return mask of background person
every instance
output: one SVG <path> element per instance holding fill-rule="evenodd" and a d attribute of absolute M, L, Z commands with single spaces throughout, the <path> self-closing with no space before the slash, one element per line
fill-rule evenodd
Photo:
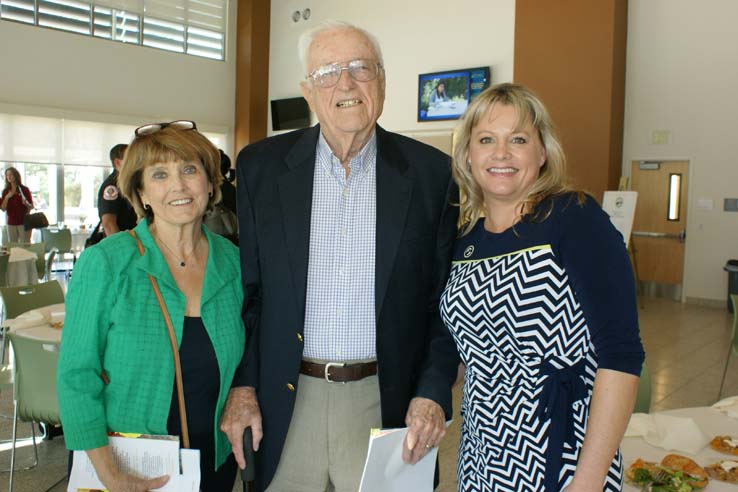
<path fill-rule="evenodd" d="M 76 265 L 67 296 L 65 326 L 58 367 L 59 402 L 67 447 L 87 451 L 103 484 L 112 492 L 146 491 L 162 486 L 167 477 L 143 480 L 122 473 L 114 465 L 108 444 L 107 431 L 180 435 L 179 411 L 174 383 L 174 364 L 167 330 L 147 274 L 156 277 L 178 339 L 191 446 L 201 452 L 201 491 L 231 491 L 237 470 L 226 436 L 216 429 L 235 370 L 242 357 L 245 339 L 241 312 L 243 295 L 240 283 L 238 251 L 228 240 L 208 232 L 201 224 L 204 212 L 220 200 L 219 153 L 190 121 L 141 126 L 128 151 L 120 177 L 120 188 L 143 218 L 135 230 L 145 249 L 145 256 L 140 256 L 134 239 L 127 233 L 117 234 L 84 251 Z M 100 377 L 104 370 L 110 382 L 106 385 Z"/>
<path fill-rule="evenodd" d="M 564 155 L 545 107 L 533 93 L 520 85 L 500 84 L 481 93 L 465 112 L 453 165 L 454 177 L 460 188 L 460 236 L 455 247 L 453 267 L 440 306 L 445 323 L 454 335 L 463 362 L 466 366 L 458 473 L 459 491 L 620 491 L 622 486 L 622 462 L 618 447 L 632 411 L 644 355 L 639 336 L 633 274 L 623 239 L 594 199 L 566 186 Z"/>
<path fill-rule="evenodd" d="M 6 212 L 7 229 L 8 233 L 8 242 L 21 242 L 30 243 L 32 230 L 25 230 L 23 223 L 24 216 L 29 213 L 33 206 L 33 202 L 32 195 L 28 187 L 22 184 L 20 174 L 15 167 L 10 167 L 5 170 L 5 184 L 0 201 L 0 209 Z"/>
<path fill-rule="evenodd" d="M 443 102 L 448 101 L 448 97 L 445 90 L 445 85 L 443 82 L 439 82 L 436 87 L 433 91 L 430 96 L 430 105 L 434 105 Z"/>
<path fill-rule="evenodd" d="M 109 156 L 114 169 L 112 173 L 105 179 L 100 188 L 98 194 L 98 212 L 106 238 L 120 231 L 132 229 L 136 226 L 137 220 L 136 213 L 128 200 L 122 195 L 118 186 L 118 178 L 128 144 L 118 144 L 111 148 Z"/>
<path fill-rule="evenodd" d="M 384 130 L 376 124 L 384 104 L 385 78 L 380 47 L 372 35 L 347 23 L 327 22 L 303 34 L 298 45 L 307 78 L 300 89 L 320 122 L 318 126 L 273 137 L 243 148 L 237 160 L 240 239 L 248 345 L 237 387 L 231 391 L 222 426 L 229 436 L 239 463 L 243 466 L 241 439 L 245 425 L 254 428 L 254 446 L 259 448 L 256 464 L 256 491 L 320 491 L 355 492 L 359 487 L 371 427 L 410 427 L 402 456 L 413 464 L 439 443 L 445 432 L 445 419 L 451 415 L 451 386 L 457 374 L 458 356 L 449 333 L 443 326 L 438 311 L 438 297 L 446 281 L 455 229 L 456 209 L 449 206 L 450 169 L 447 156 L 432 147 Z"/>

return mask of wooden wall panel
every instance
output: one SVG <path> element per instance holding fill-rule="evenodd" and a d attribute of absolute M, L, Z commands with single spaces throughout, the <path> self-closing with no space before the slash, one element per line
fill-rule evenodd
<path fill-rule="evenodd" d="M 574 184 L 591 192 L 599 201 L 605 189 L 617 189 L 618 179 L 621 174 L 627 18 L 627 0 L 559 0 L 555 2 L 535 0 L 516 0 L 514 81 L 530 87 L 540 96 L 549 109 L 556 124 L 569 162 L 569 174 Z"/>
<path fill-rule="evenodd" d="M 270 22 L 271 0 L 238 0 L 237 28 L 236 101 L 234 136 L 236 152 L 249 143 L 266 137 L 267 130 L 269 56 Z"/>

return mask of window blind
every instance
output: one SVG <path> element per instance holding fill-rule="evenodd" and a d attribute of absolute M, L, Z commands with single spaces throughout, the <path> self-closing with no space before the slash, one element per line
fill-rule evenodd
<path fill-rule="evenodd" d="M 160 49 L 215 59 L 224 60 L 225 38 L 227 23 L 228 0 L 98 0 L 94 2 L 78 0 L 0 0 L 0 18 L 127 43 L 141 44 Z"/>

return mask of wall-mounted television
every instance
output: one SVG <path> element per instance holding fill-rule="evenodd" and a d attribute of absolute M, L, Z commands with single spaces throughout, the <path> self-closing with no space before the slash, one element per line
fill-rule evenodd
<path fill-rule="evenodd" d="M 302 97 L 271 100 L 272 131 L 305 128 L 310 126 L 310 111 L 306 100 Z"/>
<path fill-rule="evenodd" d="M 477 68 L 461 69 L 423 74 L 419 74 L 418 95 L 418 106 L 417 121 L 421 122 L 426 121 L 451 120 L 460 118 L 473 98 L 490 85 L 490 67 L 478 67 Z"/>

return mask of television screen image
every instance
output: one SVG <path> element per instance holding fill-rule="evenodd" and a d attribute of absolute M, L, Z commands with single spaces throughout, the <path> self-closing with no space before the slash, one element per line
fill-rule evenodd
<path fill-rule="evenodd" d="M 310 126 L 310 112 L 309 107 L 306 101 L 303 97 L 295 97 L 286 99 L 272 100 L 271 103 L 272 128 L 274 131 L 283 130 L 305 128 Z"/>
<path fill-rule="evenodd" d="M 432 73 L 419 75 L 418 104 L 418 121 L 452 120 L 460 118 L 473 98 L 489 86 L 490 78 L 490 71 L 488 67 L 474 68 Z"/>

